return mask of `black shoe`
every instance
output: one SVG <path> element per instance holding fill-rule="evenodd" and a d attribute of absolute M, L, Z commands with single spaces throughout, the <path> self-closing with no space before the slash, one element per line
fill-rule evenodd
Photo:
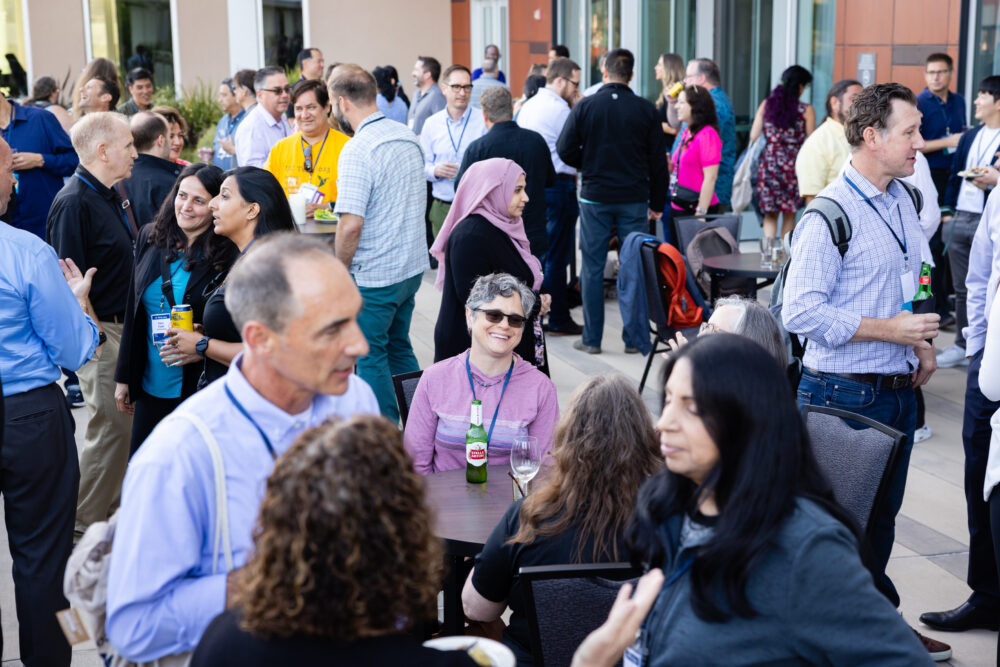
<path fill-rule="evenodd" d="M 1000 627 L 1000 614 L 997 610 L 985 607 L 978 607 L 966 601 L 957 608 L 951 610 L 938 612 L 928 612 L 920 615 L 919 620 L 929 627 L 944 631 L 963 631 L 973 629 L 983 629 L 995 631 Z"/>
<path fill-rule="evenodd" d="M 66 396 L 67 404 L 70 409 L 84 406 L 85 404 L 79 385 L 66 385 Z"/>
<path fill-rule="evenodd" d="M 568 323 L 555 329 L 549 325 L 543 327 L 551 336 L 574 336 L 581 335 L 583 330 L 582 326 L 571 319 Z"/>

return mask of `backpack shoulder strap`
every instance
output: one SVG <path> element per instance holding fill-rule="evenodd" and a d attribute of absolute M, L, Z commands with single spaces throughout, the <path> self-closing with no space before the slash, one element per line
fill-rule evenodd
<path fill-rule="evenodd" d="M 852 236 L 852 226 L 847 214 L 839 203 L 831 198 L 823 196 L 817 196 L 808 205 L 805 212 L 816 212 L 823 218 L 828 228 L 832 241 L 839 251 L 841 258 L 847 253 Z"/>
<path fill-rule="evenodd" d="M 918 215 L 922 212 L 923 200 L 923 196 L 921 190 L 902 179 L 896 178 L 898 179 L 894 179 L 907 193 L 911 199 Z"/>
<path fill-rule="evenodd" d="M 686 267 L 684 259 L 678 249 L 671 244 L 667 243 L 660 243 L 657 249 L 658 253 L 665 258 L 672 264 L 677 276 L 679 282 L 683 284 L 684 277 L 686 274 Z"/>
<path fill-rule="evenodd" d="M 229 530 L 228 511 L 225 471 L 223 459 L 217 440 L 210 430 L 201 418 L 193 414 L 185 412 L 174 412 L 175 417 L 186 419 L 198 430 L 209 450 L 212 460 L 215 484 L 216 506 L 216 522 L 214 534 L 213 547 L 212 574 L 216 574 L 221 541 L 227 572 L 234 569 L 233 557 Z"/>

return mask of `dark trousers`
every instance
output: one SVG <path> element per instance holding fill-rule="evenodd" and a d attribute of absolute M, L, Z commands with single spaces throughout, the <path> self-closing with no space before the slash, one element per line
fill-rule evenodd
<path fill-rule="evenodd" d="M 979 223 L 981 216 L 963 211 L 958 211 L 950 222 L 942 225 L 943 233 L 948 245 L 947 250 L 955 296 L 956 330 L 955 345 L 965 348 L 963 329 L 968 323 L 966 303 L 967 293 L 965 281 L 968 270 L 972 241 Z"/>
<path fill-rule="evenodd" d="M 899 596 L 892 582 L 885 572 L 894 542 L 895 518 L 902 504 L 915 427 L 916 407 L 914 392 L 910 387 L 898 390 L 878 387 L 856 380 L 826 373 L 814 373 L 805 369 L 799 384 L 797 397 L 799 405 L 825 405 L 850 411 L 870 418 L 903 432 L 906 436 L 894 468 L 890 472 L 889 485 L 878 515 L 870 519 L 874 525 L 871 535 L 871 565 L 876 586 L 895 606 L 899 606 Z M 979 486 L 981 498 L 982 481 L 981 477 Z"/>
<path fill-rule="evenodd" d="M 0 492 L 5 500 L 4 515 L 12 559 L 21 659 L 26 666 L 69 666 L 71 659 L 71 649 L 59 627 L 55 613 L 70 606 L 63 594 L 63 580 L 67 561 L 71 552 L 80 474 L 74 436 L 74 424 L 62 391 L 55 383 L 4 398 L 5 417 L 0 455 Z"/>
<path fill-rule="evenodd" d="M 1000 538 L 991 528 L 989 508 L 983 498 L 983 489 L 992 431 L 989 419 L 1000 406 L 1000 402 L 989 401 L 980 391 L 978 380 L 983 353 L 981 349 L 972 357 L 968 369 L 962 434 L 965 456 L 965 488 L 970 539 L 969 562 L 967 582 L 973 592 L 969 600 L 973 605 L 991 607 L 1000 612 L 1000 588 L 994 550 L 994 541 Z"/>
<path fill-rule="evenodd" d="M 567 290 L 567 269 L 575 235 L 576 222 L 579 214 L 575 180 L 559 178 L 554 186 L 546 189 L 546 231 L 550 245 L 543 259 L 543 288 L 552 296 L 552 302 L 548 317 L 550 327 L 558 329 L 569 324 L 571 319 Z"/>
<path fill-rule="evenodd" d="M 129 458 L 131 458 L 157 425 L 161 421 L 183 402 L 183 398 L 164 399 L 143 393 L 135 399 L 135 412 L 133 418 L 130 443 Z"/>
<path fill-rule="evenodd" d="M 994 487 L 987 504 L 992 537 L 996 571 L 997 576 L 1000 577 L 1000 490 Z M 997 664 L 1000 665 L 1000 638 L 998 638 L 997 653 Z"/>

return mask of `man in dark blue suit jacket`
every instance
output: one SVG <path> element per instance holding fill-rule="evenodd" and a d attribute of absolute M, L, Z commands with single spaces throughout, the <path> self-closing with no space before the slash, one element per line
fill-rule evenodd
<path fill-rule="evenodd" d="M 480 102 L 488 132 L 467 147 L 456 180 L 458 184 L 470 165 L 479 161 L 492 158 L 504 158 L 512 160 L 524 169 L 526 178 L 526 190 L 529 200 L 522 214 L 522 218 L 532 254 L 542 260 L 549 244 L 546 228 L 546 207 L 545 188 L 555 185 L 556 177 L 547 144 L 540 134 L 534 131 L 521 128 L 513 120 L 512 98 L 509 90 L 501 86 L 493 86 L 483 91 Z"/>

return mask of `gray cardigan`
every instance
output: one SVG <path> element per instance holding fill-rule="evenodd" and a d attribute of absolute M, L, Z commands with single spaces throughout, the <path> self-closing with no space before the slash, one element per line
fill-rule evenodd
<path fill-rule="evenodd" d="M 898 666 L 934 665 L 925 649 L 887 599 L 876 590 L 869 572 L 862 566 L 856 541 L 847 528 L 817 504 L 801 498 L 778 534 L 776 543 L 748 578 L 747 596 L 758 615 L 748 620 L 735 615 L 723 624 L 707 623 L 696 616 L 690 604 L 690 574 L 686 574 L 669 588 L 662 591 L 646 620 L 645 640 L 651 667 L 671 665 L 861 665 Z M 686 544 L 678 550 L 680 521 L 676 518 L 663 528 L 671 534 L 664 571 L 667 576 L 696 544 Z M 702 542 L 711 536 L 706 533 L 691 542 Z"/>

